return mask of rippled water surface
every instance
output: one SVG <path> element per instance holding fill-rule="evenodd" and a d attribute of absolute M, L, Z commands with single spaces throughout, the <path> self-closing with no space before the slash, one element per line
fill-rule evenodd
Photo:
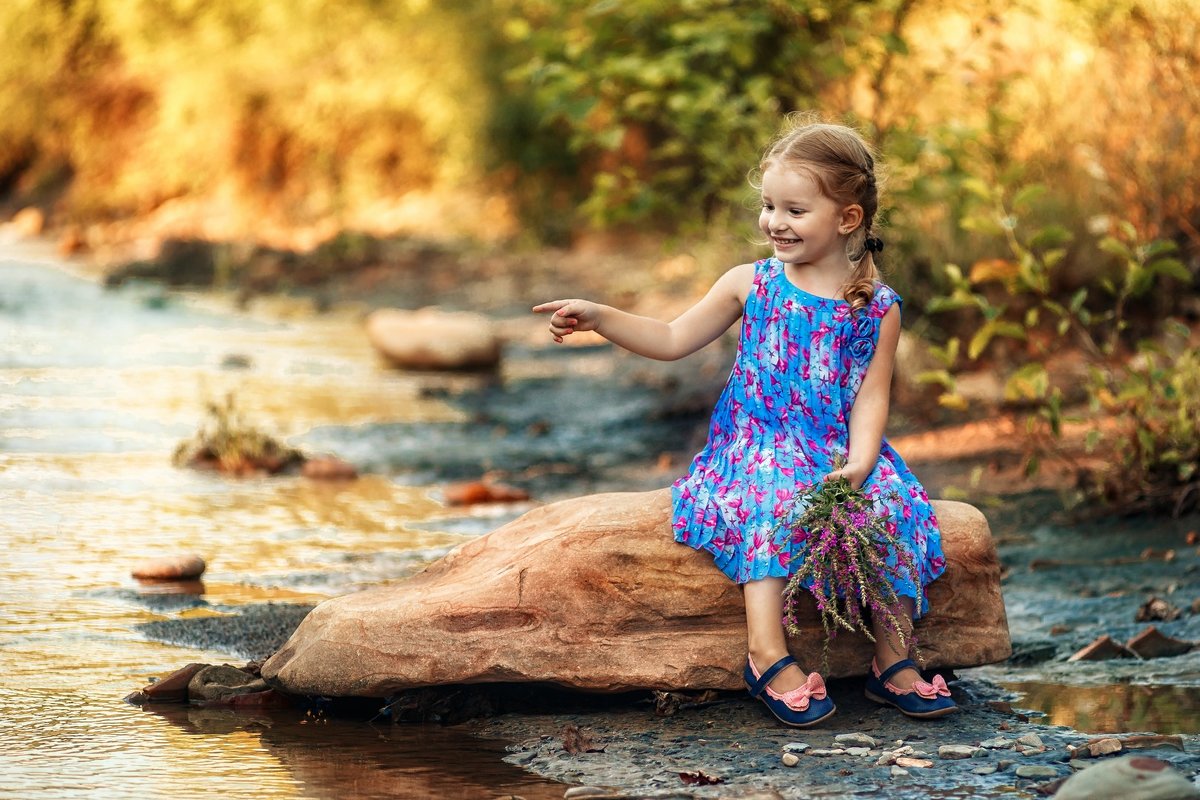
<path fill-rule="evenodd" d="M 235 480 L 170 466 L 172 449 L 196 430 L 207 404 L 233 393 L 250 420 L 282 436 L 296 436 L 319 426 L 458 421 L 462 413 L 423 394 L 415 380 L 379 367 L 354 316 L 296 317 L 236 313 L 213 300 L 207 308 L 144 286 L 109 292 L 30 253 L 0 246 L 0 540 L 5 552 L 0 571 L 0 796 L 27 798 L 132 797 L 315 798 L 561 796 L 562 789 L 499 762 L 501 746 L 451 729 L 335 721 L 317 723 L 289 713 L 267 715 L 184 708 L 146 710 L 122 703 L 120 698 L 157 676 L 193 661 L 237 661 L 225 655 L 148 642 L 134 630 L 135 624 L 192 612 L 163 611 L 128 575 L 137 561 L 165 554 L 197 553 L 208 561 L 203 594 L 212 613 L 263 600 L 311 602 L 363 586 L 397 579 L 466 538 L 437 524 L 444 511 L 425 489 L 375 474 L 342 486 L 316 484 L 297 477 Z"/>

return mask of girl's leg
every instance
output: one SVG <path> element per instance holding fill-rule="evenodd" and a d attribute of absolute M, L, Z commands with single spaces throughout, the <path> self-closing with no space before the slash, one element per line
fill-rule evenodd
<path fill-rule="evenodd" d="M 766 578 L 744 584 L 749 655 L 760 674 L 789 653 L 782 621 L 783 611 L 783 592 L 787 581 L 782 578 Z M 774 691 L 783 693 L 804 685 L 807 675 L 797 666 L 790 666 L 781 671 L 769 684 Z"/>
<path fill-rule="evenodd" d="M 907 647 L 902 643 L 900 633 L 887 628 L 883 620 L 872 618 L 871 623 L 872 632 L 876 639 L 875 648 L 875 662 L 881 673 L 897 662 L 909 657 Z M 894 615 L 902 630 L 905 639 L 911 640 L 912 624 L 915 603 L 912 598 L 901 597 L 898 605 L 892 609 Z M 915 669 L 905 668 L 894 675 L 888 680 L 903 692 L 911 689 L 915 681 L 920 679 L 920 674 Z"/>

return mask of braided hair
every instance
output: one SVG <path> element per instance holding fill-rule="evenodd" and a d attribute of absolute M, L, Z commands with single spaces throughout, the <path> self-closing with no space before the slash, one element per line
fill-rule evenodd
<path fill-rule="evenodd" d="M 854 313 L 866 307 L 873 297 L 880 276 L 875 257 L 883 250 L 884 242 L 874 231 L 874 223 L 879 204 L 875 160 L 867 143 L 856 130 L 842 125 L 808 121 L 796 118 L 769 146 L 759 166 L 760 172 L 775 164 L 805 171 L 811 175 L 823 194 L 841 205 L 859 204 L 863 211 L 863 222 L 851 233 L 847 242 L 847 255 L 853 267 L 841 291 Z"/>

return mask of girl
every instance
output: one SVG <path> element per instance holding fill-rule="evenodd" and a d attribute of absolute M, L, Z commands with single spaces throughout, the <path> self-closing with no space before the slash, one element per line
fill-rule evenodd
<path fill-rule="evenodd" d="M 928 610 L 924 588 L 945 570 L 939 531 L 926 492 L 883 436 L 900 324 L 900 297 L 880 280 L 873 260 L 884 244 L 872 231 L 878 200 L 874 160 L 864 140 L 850 127 L 811 122 L 784 132 L 769 148 L 760 164 L 762 205 L 758 225 L 773 247 L 774 257 L 729 269 L 698 303 L 669 324 L 575 298 L 536 305 L 534 312 L 552 312 L 549 329 L 556 342 L 576 331 L 592 330 L 632 352 L 660 360 L 681 359 L 713 341 L 741 317 L 741 333 L 735 364 L 712 418 L 707 444 L 692 462 L 690 473 L 673 484 L 673 524 L 676 541 L 712 553 L 717 567 L 744 588 L 749 651 L 744 676 L 748 689 L 784 723 L 803 728 L 827 718 L 836 710 L 818 673 L 805 674 L 789 654 L 782 622 L 783 590 L 801 548 L 779 516 L 786 514 L 795 494 L 824 480 L 845 476 L 856 489 L 862 485 L 914 555 L 919 581 L 894 586 L 902 604 L 894 616 L 906 622 Z M 915 717 L 937 717 L 957 710 L 940 675 L 927 684 L 903 649 L 901 635 L 872 619 L 876 643 L 866 696 Z"/>

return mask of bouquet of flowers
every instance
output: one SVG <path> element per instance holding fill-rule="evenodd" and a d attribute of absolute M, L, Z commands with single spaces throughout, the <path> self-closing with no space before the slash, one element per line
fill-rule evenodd
<path fill-rule="evenodd" d="M 797 614 L 801 598 L 806 591 L 814 597 L 826 636 L 822 656 L 822 668 L 828 669 L 828 644 L 839 628 L 861 632 L 874 642 L 875 638 L 864 614 L 881 621 L 887 629 L 898 633 L 905 650 L 912 646 L 912 634 L 896 615 L 899 598 L 893 586 L 893 579 L 916 583 L 917 571 L 912 554 L 898 543 L 898 534 L 887 529 L 887 517 L 877 512 L 871 498 L 861 489 L 853 489 L 844 477 L 813 486 L 797 498 L 797 507 L 807 506 L 804 512 L 788 524 L 794 540 L 802 545 L 797 557 L 803 562 L 789 580 L 784 593 L 784 623 L 790 633 L 800 634 Z M 896 556 L 894 566 L 887 562 L 893 552 Z"/>

